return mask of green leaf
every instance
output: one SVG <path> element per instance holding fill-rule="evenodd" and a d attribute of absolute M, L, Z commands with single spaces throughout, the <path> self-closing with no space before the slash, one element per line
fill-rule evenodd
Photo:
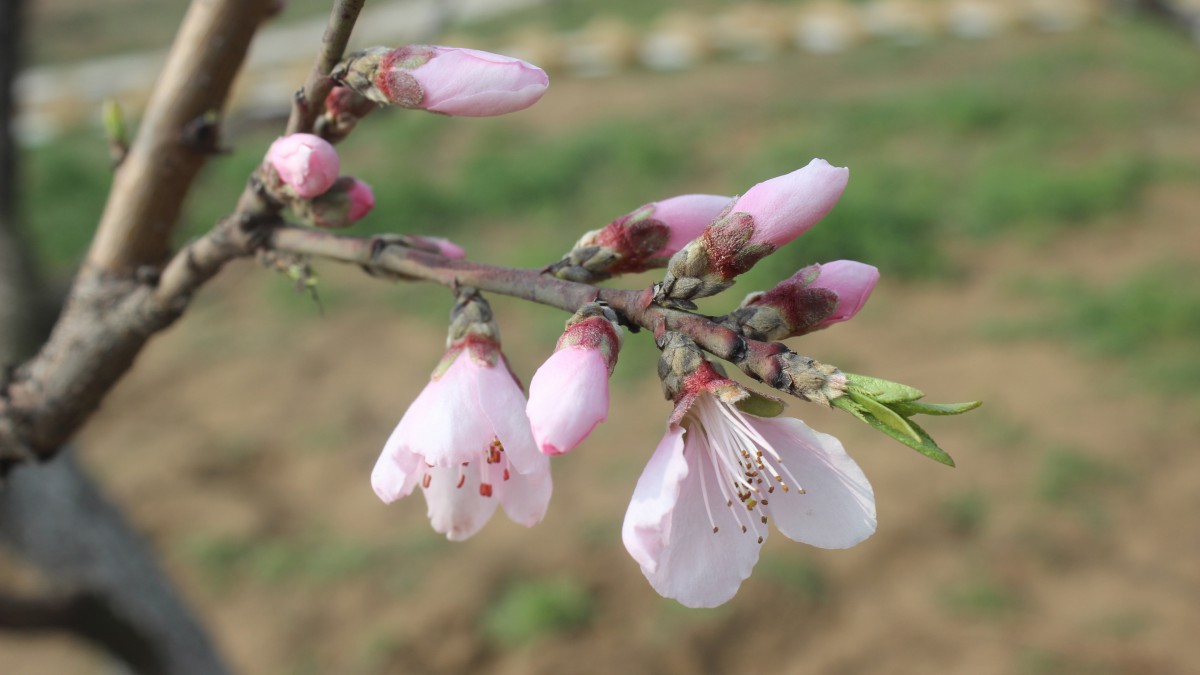
<path fill-rule="evenodd" d="M 977 408 L 982 405 L 982 401 L 977 401 L 943 404 L 928 403 L 913 401 L 895 403 L 890 407 L 898 413 L 905 417 L 910 417 L 916 414 L 921 414 L 938 416 L 959 415 Z"/>
<path fill-rule="evenodd" d="M 871 398 L 879 402 L 888 404 L 915 400 L 924 396 L 923 392 L 913 387 L 884 379 L 849 373 L 845 373 L 853 391 L 856 387 L 860 392 L 868 394 Z"/>
<path fill-rule="evenodd" d="M 865 423 L 933 460 L 953 468 L 955 464 L 950 455 L 940 448 L 924 429 L 910 420 L 905 420 L 907 425 L 914 433 L 916 438 L 892 428 L 878 420 L 866 410 L 863 406 L 852 400 L 847 395 L 832 401 L 832 405 L 849 413 Z"/>
<path fill-rule="evenodd" d="M 737 408 L 746 413 L 760 417 L 776 417 L 784 411 L 785 407 L 783 402 L 775 398 L 762 395 L 756 392 L 750 391 L 750 396 L 735 403 Z"/>
<path fill-rule="evenodd" d="M 920 442 L 920 437 L 912 428 L 907 420 L 886 406 L 867 395 L 860 394 L 853 389 L 848 389 L 848 396 L 862 407 L 864 411 L 880 423 L 900 434 L 907 436 L 915 442 Z"/>

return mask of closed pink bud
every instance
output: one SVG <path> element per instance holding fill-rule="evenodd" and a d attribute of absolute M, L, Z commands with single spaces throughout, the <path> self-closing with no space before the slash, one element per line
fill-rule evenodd
<path fill-rule="evenodd" d="M 609 377 L 616 363 L 621 341 L 620 330 L 610 309 L 598 303 L 589 303 L 572 317 L 558 343 L 555 353 L 540 367 L 531 380 L 526 411 L 537 448 L 547 455 L 559 455 L 570 451 L 586 438 L 598 424 L 607 418 L 609 407 Z"/>
<path fill-rule="evenodd" d="M 445 238 L 425 237 L 425 239 L 435 245 L 442 256 L 451 259 L 461 259 L 465 258 L 465 250 L 453 242 Z"/>
<path fill-rule="evenodd" d="M 548 87 L 548 77 L 542 69 L 518 59 L 472 49 L 438 46 L 409 46 L 390 51 L 382 60 L 375 84 L 390 103 L 458 116 L 493 116 L 524 110 L 539 100 Z"/>
<path fill-rule="evenodd" d="M 878 269 L 871 265 L 849 260 L 839 260 L 821 264 L 817 278 L 810 284 L 808 288 L 824 288 L 837 294 L 837 305 L 833 312 L 814 327 L 823 328 L 829 325 L 849 320 L 864 306 L 880 277 Z"/>
<path fill-rule="evenodd" d="M 734 213 L 746 213 L 752 217 L 754 229 L 750 239 L 750 243 L 766 243 L 779 247 L 792 241 L 813 226 L 832 209 L 847 185 L 849 173 L 848 168 L 832 166 L 823 159 L 813 159 L 808 165 L 794 172 L 757 184 L 740 197 L 730 210 Z"/>
<path fill-rule="evenodd" d="M 354 183 L 347 193 L 349 200 L 349 210 L 347 216 L 348 224 L 356 222 L 366 216 L 375 207 L 375 199 L 371 187 L 362 180 L 354 179 Z"/>
<path fill-rule="evenodd" d="M 311 134 L 297 133 L 277 139 L 270 147 L 266 156 L 266 161 L 275 171 L 283 183 L 289 187 L 298 197 L 306 199 L 320 195 L 327 191 L 339 177 L 340 163 L 337 153 L 330 143 L 319 137 Z"/>

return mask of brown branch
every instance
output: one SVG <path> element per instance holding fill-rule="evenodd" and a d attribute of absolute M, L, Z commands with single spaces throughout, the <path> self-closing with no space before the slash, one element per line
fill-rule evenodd
<path fill-rule="evenodd" d="M 116 176 L 87 259 L 87 272 L 132 279 L 139 266 L 160 264 L 166 259 L 183 200 L 206 157 L 216 149 L 216 124 L 234 78 L 243 61 L 255 31 L 272 6 L 271 0 L 210 0 L 191 3 L 155 88 L 137 135 Z"/>
<path fill-rule="evenodd" d="M 446 258 L 390 242 L 388 237 L 361 238 L 338 235 L 326 231 L 284 227 L 272 231 L 268 247 L 275 250 L 356 264 L 377 272 L 388 272 L 452 287 L 463 285 L 527 300 L 573 312 L 589 301 L 600 299 L 619 313 L 627 325 L 648 329 L 658 336 L 665 331 L 677 331 L 689 336 L 704 350 L 736 365 L 754 379 L 803 399 L 821 401 L 838 395 L 830 390 L 830 377 L 836 369 L 797 355 L 781 343 L 770 343 L 747 339 L 712 318 L 651 304 L 648 292 L 613 289 L 557 279 L 538 270 L 505 268 Z"/>
<path fill-rule="evenodd" d="M 335 0 L 322 40 L 322 45 L 304 85 L 295 95 L 286 133 L 312 132 L 316 120 L 322 109 L 326 97 L 334 85 L 329 76 L 344 54 L 351 33 L 365 0 Z"/>

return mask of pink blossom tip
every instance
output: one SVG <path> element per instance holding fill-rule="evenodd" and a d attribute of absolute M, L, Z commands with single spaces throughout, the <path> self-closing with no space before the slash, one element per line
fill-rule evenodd
<path fill-rule="evenodd" d="M 276 139 L 270 147 L 266 156 L 266 161 L 275 171 L 283 183 L 290 187 L 299 198 L 308 199 L 322 194 L 330 188 L 338 178 L 340 169 L 340 162 L 336 151 L 328 141 L 312 134 L 298 133 Z"/>
<path fill-rule="evenodd" d="M 848 168 L 833 166 L 823 159 L 813 159 L 808 165 L 789 174 L 771 179 L 755 185 L 738 199 L 731 209 L 732 213 L 746 213 L 752 217 L 754 229 L 750 242 L 755 243 L 767 243 L 777 247 L 790 242 L 812 227 L 832 209 L 847 185 L 849 174 Z"/>
<path fill-rule="evenodd" d="M 394 103 L 457 116 L 495 116 L 527 109 L 540 99 L 548 87 L 548 77 L 543 70 L 522 60 L 478 50 L 443 46 L 410 46 L 394 50 L 382 62 L 378 85 L 386 97 Z M 412 91 L 413 82 L 419 87 L 419 92 Z"/>
<path fill-rule="evenodd" d="M 820 265 L 819 276 L 810 284 L 810 288 L 825 288 L 837 294 L 837 304 L 832 314 L 821 321 L 817 327 L 822 328 L 832 324 L 849 320 L 864 306 L 880 277 L 878 269 L 871 265 L 849 260 L 838 260 Z"/>

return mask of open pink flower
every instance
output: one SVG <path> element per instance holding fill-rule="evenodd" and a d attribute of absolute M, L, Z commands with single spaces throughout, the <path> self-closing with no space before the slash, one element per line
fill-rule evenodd
<path fill-rule="evenodd" d="M 339 176 L 340 162 L 336 151 L 328 141 L 312 134 L 296 133 L 278 139 L 271 144 L 266 156 L 266 161 L 277 173 L 280 180 L 298 196 L 304 199 L 315 197 L 329 190 Z"/>
<path fill-rule="evenodd" d="M 849 169 L 842 167 L 834 167 L 823 159 L 813 159 L 808 165 L 791 173 L 756 184 L 738 199 L 731 209 L 731 214 L 746 213 L 753 218 L 754 231 L 750 239 L 750 243 L 766 243 L 778 247 L 790 242 L 812 227 L 833 208 L 848 183 Z"/>
<path fill-rule="evenodd" d="M 870 536 L 876 528 L 874 493 L 867 479 L 836 438 L 814 431 L 798 419 L 757 417 L 740 411 L 735 403 L 749 395 L 741 386 L 714 374 L 706 363 L 708 376 L 694 380 L 688 395 L 683 396 L 664 436 L 638 482 L 623 525 L 623 542 L 655 590 L 690 607 L 713 607 L 728 601 L 753 570 L 771 520 L 787 538 L 823 548 L 849 548 Z"/>
<path fill-rule="evenodd" d="M 500 504 L 513 521 L 529 527 L 540 521 L 546 512 L 552 489 L 548 458 L 536 450 L 526 417 L 524 396 L 496 343 L 473 335 L 453 344 L 423 391 L 406 412 L 385 445 L 372 474 L 372 485 L 379 498 L 388 503 L 409 495 L 418 483 L 423 487 L 432 527 L 452 540 L 465 540 L 480 530 Z"/>
<path fill-rule="evenodd" d="M 609 377 L 615 365 L 620 344 L 620 328 L 614 321 L 602 315 L 603 307 L 593 303 L 576 314 L 559 340 L 555 353 L 540 367 L 531 380 L 529 401 L 526 410 L 537 447 L 546 455 L 560 455 L 572 450 L 589 435 L 598 424 L 607 418 L 609 406 Z M 588 316 L 587 311 L 598 312 Z"/>
<path fill-rule="evenodd" d="M 837 294 L 837 305 L 832 313 L 817 324 L 814 329 L 821 328 L 851 319 L 864 306 L 880 277 L 878 269 L 874 266 L 850 260 L 838 260 L 819 265 L 819 274 L 808 288 L 824 288 Z"/>
<path fill-rule="evenodd" d="M 518 59 L 473 49 L 426 45 L 412 45 L 389 51 L 381 60 L 375 86 L 389 102 L 406 107 L 414 107 L 455 116 L 494 116 L 526 109 L 540 99 L 548 87 L 548 77 L 542 69 Z"/>

